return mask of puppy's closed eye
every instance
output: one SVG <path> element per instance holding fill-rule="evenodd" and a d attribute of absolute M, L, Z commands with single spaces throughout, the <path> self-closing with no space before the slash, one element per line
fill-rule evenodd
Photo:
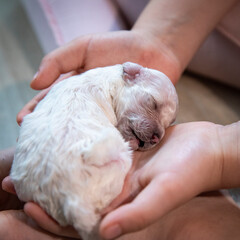
<path fill-rule="evenodd" d="M 141 97 L 141 101 L 144 108 L 147 108 L 152 111 L 156 111 L 158 108 L 158 104 L 155 98 L 150 94 L 147 93 L 145 94 Z"/>

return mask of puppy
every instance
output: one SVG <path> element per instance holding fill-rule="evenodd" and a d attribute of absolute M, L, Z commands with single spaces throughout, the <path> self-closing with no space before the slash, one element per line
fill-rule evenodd
<path fill-rule="evenodd" d="M 33 201 L 37 203 L 62 226 L 71 225 L 77 230 L 84 240 L 93 239 L 101 217 L 101 211 L 107 207 L 121 192 L 125 178 L 132 164 L 131 150 L 146 150 L 156 145 L 164 135 L 165 129 L 175 120 L 178 102 L 175 89 L 170 81 L 163 73 L 129 62 L 124 64 L 90 70 L 80 75 L 69 78 L 55 85 L 41 102 L 37 106 L 33 112 L 25 117 L 22 124 L 10 176 L 16 189 L 17 194 L 22 201 Z"/>

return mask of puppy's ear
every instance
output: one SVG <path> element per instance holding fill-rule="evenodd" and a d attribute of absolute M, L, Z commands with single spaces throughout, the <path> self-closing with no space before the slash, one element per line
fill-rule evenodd
<path fill-rule="evenodd" d="M 135 63 L 129 62 L 127 62 L 123 64 L 123 78 L 125 82 L 129 83 L 133 83 L 135 82 L 136 78 L 140 76 L 140 72 L 143 67 Z"/>

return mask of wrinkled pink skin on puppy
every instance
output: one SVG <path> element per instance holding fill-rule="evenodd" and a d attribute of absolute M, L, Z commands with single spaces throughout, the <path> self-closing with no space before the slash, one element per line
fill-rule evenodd
<path fill-rule="evenodd" d="M 123 64 L 123 78 L 124 80 L 129 82 L 136 81 L 137 77 L 139 77 L 141 69 L 143 69 L 143 67 L 137 64 L 128 62 Z"/>

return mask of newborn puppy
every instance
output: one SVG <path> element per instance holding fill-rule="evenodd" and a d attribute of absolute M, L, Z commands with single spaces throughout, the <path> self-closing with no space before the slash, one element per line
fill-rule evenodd
<path fill-rule="evenodd" d="M 125 63 L 120 65 L 94 69 L 77 76 L 74 76 L 55 85 L 41 102 L 37 106 L 33 112 L 25 117 L 22 124 L 10 176 L 14 184 L 18 197 L 24 201 L 33 201 L 37 203 L 62 226 L 71 225 L 77 230 L 84 240 L 95 238 L 102 211 L 121 193 L 125 178 L 132 164 L 130 145 L 133 150 L 145 150 L 154 146 L 159 142 L 163 135 L 165 130 L 175 119 L 178 101 L 175 90 L 169 79 L 164 74 L 152 69 L 148 69 L 133 63 Z"/>
<path fill-rule="evenodd" d="M 118 122 L 117 127 L 126 141 L 128 141 L 133 150 L 146 150 L 155 146 L 161 139 L 164 135 L 166 128 L 175 120 L 177 111 L 178 99 L 175 89 L 168 77 L 160 72 L 152 69 L 148 69 L 136 64 L 130 63 L 125 63 L 123 66 L 123 78 L 126 85 L 121 89 L 119 89 L 117 99 L 116 97 L 113 106 L 114 106 Z"/>

